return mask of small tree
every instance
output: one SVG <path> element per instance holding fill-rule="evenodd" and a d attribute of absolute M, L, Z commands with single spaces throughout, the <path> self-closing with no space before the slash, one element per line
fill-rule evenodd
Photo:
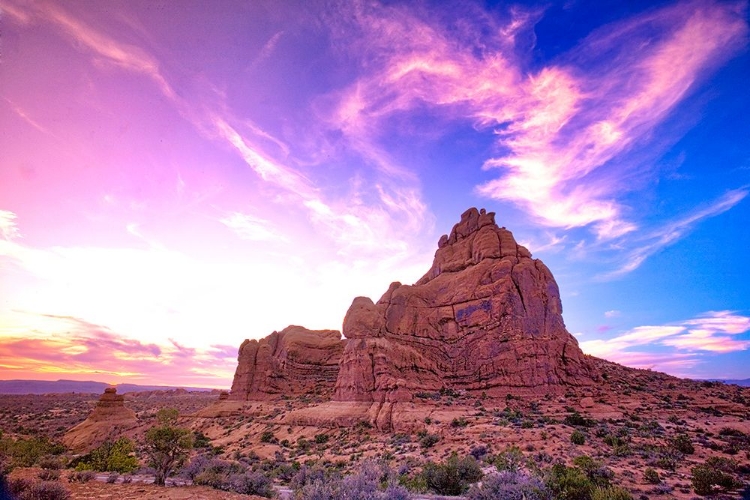
<path fill-rule="evenodd" d="M 145 452 L 148 457 L 149 466 L 155 468 L 155 484 L 164 486 L 166 479 L 175 469 L 181 466 L 188 455 L 188 451 L 192 448 L 192 434 L 189 429 L 176 426 L 178 414 L 177 409 L 162 409 L 157 414 L 157 425 L 147 431 L 145 439 Z"/>

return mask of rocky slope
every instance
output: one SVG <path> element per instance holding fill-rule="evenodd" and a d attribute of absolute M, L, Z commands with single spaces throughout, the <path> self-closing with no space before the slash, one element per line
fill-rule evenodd
<path fill-rule="evenodd" d="M 312 331 L 299 326 L 290 326 L 279 332 L 274 332 L 261 340 L 245 340 L 239 349 L 238 362 L 229 399 L 236 401 L 260 399 L 275 395 L 294 395 L 312 392 L 330 392 L 338 376 L 339 362 L 345 343 L 341 338 L 340 332 L 333 330 Z"/>
<path fill-rule="evenodd" d="M 410 401 L 417 392 L 445 389 L 514 392 L 559 392 L 567 386 L 591 385 L 597 377 L 594 367 L 565 328 L 558 288 L 550 270 L 515 241 L 510 231 L 495 225 L 494 214 L 472 208 L 464 213 L 449 235 L 441 237 L 432 267 L 416 284 L 411 286 L 394 283 L 377 303 L 361 296 L 354 300 L 344 320 L 343 333 L 349 341 L 341 359 L 341 366 L 333 400 L 387 403 Z"/>

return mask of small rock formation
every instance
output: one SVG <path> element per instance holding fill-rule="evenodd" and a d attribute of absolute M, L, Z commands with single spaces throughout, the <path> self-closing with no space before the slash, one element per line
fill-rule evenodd
<path fill-rule="evenodd" d="M 62 438 L 63 444 L 75 451 L 88 451 L 98 446 L 108 439 L 116 439 L 122 435 L 124 431 L 134 428 L 137 424 L 137 417 L 133 411 L 125 406 L 124 396 L 116 394 L 116 387 L 106 388 L 92 412 L 87 419 L 69 430 Z"/>
<path fill-rule="evenodd" d="M 558 287 L 549 269 L 515 241 L 511 232 L 494 224 L 494 214 L 473 208 L 466 211 L 450 233 L 440 238 L 432 267 L 417 283 L 411 286 L 394 283 L 377 303 L 365 297 L 355 298 L 344 319 L 343 332 L 348 342 L 341 358 L 341 366 L 335 388 L 334 401 L 372 402 L 383 406 L 370 411 L 378 427 L 388 426 L 393 403 L 411 401 L 416 392 L 445 389 L 520 392 L 558 392 L 569 386 L 590 385 L 596 377 L 594 368 L 565 327 Z"/>
<path fill-rule="evenodd" d="M 261 340 L 245 340 L 239 348 L 238 363 L 229 397 L 230 400 L 239 401 L 264 399 L 276 395 L 292 395 L 313 392 L 332 391 L 338 375 L 340 358 L 346 341 L 342 340 L 340 331 L 330 330 L 313 331 L 299 326 L 290 326 L 279 332 L 274 332 Z"/>

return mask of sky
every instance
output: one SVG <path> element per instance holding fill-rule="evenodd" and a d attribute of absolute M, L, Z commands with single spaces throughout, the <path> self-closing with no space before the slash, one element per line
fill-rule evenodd
<path fill-rule="evenodd" d="M 469 207 L 485 208 L 551 269 L 560 287 L 566 325 L 585 352 L 630 366 L 695 378 L 750 378 L 750 198 L 750 63 L 747 1 L 624 1 L 578 0 L 531 2 L 431 1 L 62 1 L 0 0 L 0 378 L 70 379 L 228 388 L 244 338 L 260 338 L 291 324 L 338 329 L 354 296 L 381 297 L 391 282 L 414 283 L 429 269 L 438 241 Z"/>

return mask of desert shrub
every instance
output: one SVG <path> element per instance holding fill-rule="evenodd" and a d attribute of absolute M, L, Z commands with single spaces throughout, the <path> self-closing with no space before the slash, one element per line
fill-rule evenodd
<path fill-rule="evenodd" d="M 124 437 L 114 441 L 106 441 L 87 455 L 81 458 L 76 466 L 76 470 L 93 470 L 103 472 L 114 472 L 125 473 L 135 471 L 139 466 L 138 459 L 134 456 L 135 450 L 135 444 L 129 439 Z"/>
<path fill-rule="evenodd" d="M 564 422 L 566 425 L 573 426 L 592 427 L 597 423 L 593 420 L 585 417 L 581 415 L 576 411 L 574 411 L 565 417 Z"/>
<path fill-rule="evenodd" d="M 472 446 L 469 453 L 472 456 L 479 461 L 483 459 L 489 452 L 489 448 L 485 445 L 475 445 L 477 446 Z"/>
<path fill-rule="evenodd" d="M 31 479 L 27 478 L 11 478 L 8 482 L 8 489 L 9 493 L 15 497 L 19 496 L 23 492 L 29 490 L 35 482 Z"/>
<path fill-rule="evenodd" d="M 193 436 L 193 447 L 197 449 L 206 448 L 210 448 L 211 446 L 210 440 L 203 432 L 199 431 L 194 431 Z"/>
<path fill-rule="evenodd" d="M 579 430 L 575 430 L 571 435 L 570 439 L 572 444 L 579 445 L 583 445 L 585 442 L 585 435 L 581 432 Z"/>
<path fill-rule="evenodd" d="M 269 430 L 262 432 L 260 439 L 260 443 L 274 443 L 278 441 L 273 432 Z"/>
<path fill-rule="evenodd" d="M 324 444 L 328 442 L 329 440 L 329 435 L 327 434 L 322 433 L 320 434 L 315 434 L 314 439 L 316 444 Z"/>
<path fill-rule="evenodd" d="M 482 474 L 480 466 L 474 458 L 470 456 L 460 459 L 453 453 L 444 463 L 440 464 L 429 462 L 424 467 L 423 474 L 427 487 L 436 493 L 442 495 L 459 495 L 466 491 L 469 485 L 478 481 L 482 478 Z"/>
<path fill-rule="evenodd" d="M 594 486 L 603 487 L 609 486 L 610 480 L 614 477 L 614 473 L 600 462 L 586 455 L 582 455 L 575 458 L 573 461 L 574 466 L 580 469 L 592 483 Z"/>
<path fill-rule="evenodd" d="M 456 418 L 452 419 L 450 426 L 456 428 L 462 427 L 466 427 L 468 425 L 468 421 L 463 417 L 459 417 L 461 418 Z"/>
<path fill-rule="evenodd" d="M 742 486 L 742 483 L 736 479 L 734 474 L 738 465 L 732 460 L 721 457 L 710 457 L 704 464 L 696 466 L 691 469 L 692 477 L 691 481 L 696 494 L 703 496 L 721 492 L 731 491 Z"/>
<path fill-rule="evenodd" d="M 551 469 L 548 474 L 546 481 L 547 487 L 552 491 L 554 500 L 590 500 L 594 486 L 586 474 L 580 469 L 576 467 L 568 467 L 562 464 L 555 464 Z"/>
<path fill-rule="evenodd" d="M 9 471 L 16 467 L 31 467 L 38 463 L 42 458 L 46 458 L 50 455 L 59 455 L 65 451 L 65 447 L 59 444 L 51 442 L 47 437 L 32 437 L 27 439 L 21 438 L 15 440 L 11 439 L 0 439 L 0 453 L 6 456 L 5 470 Z"/>
<path fill-rule="evenodd" d="M 72 472 L 68 476 L 68 481 L 72 483 L 86 483 L 96 478 L 96 474 L 90 470 L 77 470 Z"/>
<path fill-rule="evenodd" d="M 511 446 L 496 456 L 494 460 L 494 464 L 499 471 L 519 472 L 524 465 L 526 461 L 525 457 L 520 449 L 516 446 Z"/>
<path fill-rule="evenodd" d="M 63 484 L 57 481 L 29 481 L 22 485 L 18 484 L 15 485 L 11 484 L 11 493 L 16 496 L 12 497 L 16 500 L 68 500 L 70 497 L 70 493 Z"/>
<path fill-rule="evenodd" d="M 261 473 L 251 471 L 247 471 L 243 474 L 234 474 L 229 477 L 229 491 L 247 495 L 255 495 L 270 498 L 274 495 L 274 491 L 272 487 L 272 483 L 270 479 Z"/>
<path fill-rule="evenodd" d="M 38 478 L 43 481 L 55 481 L 59 480 L 60 476 L 60 471 L 56 469 L 42 469 L 38 474 Z"/>
<path fill-rule="evenodd" d="M 610 486 L 605 488 L 598 487 L 591 491 L 591 500 L 633 500 L 633 496 L 624 488 L 617 486 Z"/>
<path fill-rule="evenodd" d="M 341 478 L 333 475 L 331 471 L 325 469 L 318 465 L 312 466 L 302 465 L 297 473 L 292 478 L 290 482 L 291 489 L 296 490 L 301 490 L 304 486 L 312 484 L 316 482 L 326 482 L 335 481 Z"/>
<path fill-rule="evenodd" d="M 522 472 L 516 472 L 502 471 L 485 477 L 481 484 L 472 486 L 467 495 L 470 500 L 552 500 L 551 493 L 540 479 L 534 477 Z"/>
<path fill-rule="evenodd" d="M 207 468 L 208 464 L 212 459 L 211 457 L 203 454 L 194 456 L 179 472 L 178 475 L 193 481 L 197 475 L 204 471 Z"/>
<path fill-rule="evenodd" d="M 673 448 L 680 452 L 684 454 L 694 454 L 694 447 L 690 438 L 685 434 L 679 434 L 672 439 L 671 444 Z"/>
<path fill-rule="evenodd" d="M 659 484 L 661 480 L 659 475 L 657 471 L 651 467 L 647 467 L 644 472 L 644 479 L 647 483 L 652 484 Z"/>
<path fill-rule="evenodd" d="M 54 470 L 59 470 L 63 468 L 63 463 L 60 457 L 58 456 L 47 455 L 47 456 L 41 458 L 38 462 L 39 467 L 43 469 Z"/>
<path fill-rule="evenodd" d="M 427 434 L 421 438 L 419 442 L 421 447 L 426 449 L 434 446 L 441 438 L 435 434 Z"/>
<path fill-rule="evenodd" d="M 212 458 L 206 461 L 200 461 L 197 465 L 193 462 L 188 466 L 190 469 L 188 476 L 192 475 L 194 484 L 209 486 L 216 489 L 226 490 L 230 490 L 230 477 L 239 474 L 243 474 L 247 468 L 238 462 L 229 461 L 216 458 Z"/>
<path fill-rule="evenodd" d="M 388 467 L 379 465 L 373 462 L 364 462 L 357 472 L 343 478 L 332 475 L 328 475 L 320 469 L 310 469 L 305 472 L 305 477 L 295 478 L 293 489 L 295 500 L 406 500 L 410 498 L 408 491 L 403 487 L 396 484 L 395 476 Z"/>

